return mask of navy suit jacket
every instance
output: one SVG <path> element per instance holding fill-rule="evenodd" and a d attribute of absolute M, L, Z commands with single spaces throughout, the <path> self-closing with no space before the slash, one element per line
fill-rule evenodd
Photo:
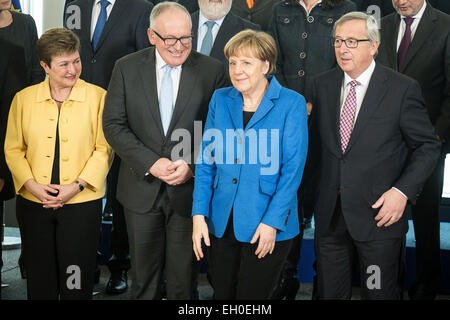
<path fill-rule="evenodd" d="M 91 42 L 91 29 L 92 11 L 94 0 L 76 0 L 70 3 L 70 6 L 76 5 L 80 8 L 81 16 L 81 29 L 71 29 L 80 38 L 81 46 L 80 55 L 83 67 L 80 78 L 86 81 L 107 89 L 115 62 L 120 58 L 124 56 L 150 46 L 147 34 L 147 30 L 149 26 L 149 16 L 154 4 L 145 0 L 116 0 L 113 8 L 109 16 L 101 35 L 95 51 L 93 50 Z M 64 21 L 64 27 L 68 27 L 67 23 L 73 13 L 67 11 Z"/>
<path fill-rule="evenodd" d="M 295 91 L 282 87 L 274 76 L 269 76 L 270 84 L 257 110 L 243 132 L 243 101 L 241 93 L 233 87 L 216 90 L 211 101 L 203 137 L 202 149 L 197 160 L 192 215 L 204 215 L 211 233 L 220 238 L 224 234 L 232 209 L 235 236 L 238 241 L 250 242 L 259 224 L 263 223 L 278 229 L 276 241 L 286 240 L 295 237 L 299 232 L 297 192 L 301 180 L 307 152 L 308 139 L 306 106 L 305 99 Z M 267 161 L 264 156 L 271 153 L 272 161 Z M 214 144 L 209 142 L 214 136 Z"/>
<path fill-rule="evenodd" d="M 448 139 L 450 138 L 450 16 L 435 9 L 428 3 L 407 53 L 405 61 L 400 72 L 418 81 L 421 87 L 426 106 L 431 120 L 436 129 L 436 133 L 441 137 Z M 381 42 L 378 52 L 377 61 L 397 71 L 397 39 L 400 22 L 400 16 L 396 13 L 387 16 L 381 20 Z"/>

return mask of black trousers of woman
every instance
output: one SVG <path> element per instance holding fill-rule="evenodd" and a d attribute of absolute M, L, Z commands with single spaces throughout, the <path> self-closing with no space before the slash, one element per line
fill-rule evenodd
<path fill-rule="evenodd" d="M 279 277 L 284 264 L 291 247 L 292 239 L 289 240 L 276 242 L 274 250 L 272 254 L 268 254 L 260 260 L 255 254 L 259 242 L 252 244 L 238 241 L 234 235 L 233 224 L 231 215 L 224 235 L 221 239 L 210 234 L 211 245 L 208 249 L 208 273 L 214 292 L 215 300 L 269 300 Z"/>
<path fill-rule="evenodd" d="M 100 231 L 102 203 L 102 199 L 76 204 L 67 204 L 56 210 L 43 208 L 41 204 L 33 202 L 18 196 L 17 201 L 17 209 L 22 218 L 23 233 L 27 243 L 27 249 L 24 255 L 27 268 L 27 287 L 28 299 L 36 300 L 87 300 L 92 299 L 92 293 L 94 282 L 94 273 L 96 261 L 96 253 Z"/>

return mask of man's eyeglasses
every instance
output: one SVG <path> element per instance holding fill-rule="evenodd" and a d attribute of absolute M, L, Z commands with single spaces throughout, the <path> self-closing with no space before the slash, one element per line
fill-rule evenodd
<path fill-rule="evenodd" d="M 372 41 L 369 39 L 357 39 L 351 38 L 343 40 L 345 39 L 342 39 L 341 39 L 336 38 L 332 39 L 332 46 L 339 49 L 344 41 L 347 48 L 357 48 L 360 41 L 361 42 Z"/>
<path fill-rule="evenodd" d="M 166 46 L 173 46 L 178 42 L 176 41 L 180 41 L 181 44 L 185 46 L 191 44 L 193 37 L 192 35 L 188 36 L 184 36 L 179 38 L 164 38 L 154 30 L 152 29 L 153 32 L 163 41 Z"/>

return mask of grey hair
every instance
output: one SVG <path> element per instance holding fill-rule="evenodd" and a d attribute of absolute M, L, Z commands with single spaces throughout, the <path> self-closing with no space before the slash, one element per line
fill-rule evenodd
<path fill-rule="evenodd" d="M 366 26 L 367 36 L 371 43 L 376 42 L 380 42 L 380 34 L 378 25 L 376 19 L 371 15 L 362 12 L 358 12 L 354 11 L 356 12 L 351 12 L 346 14 L 336 21 L 333 28 L 333 32 L 332 34 L 335 38 L 335 33 L 338 26 L 346 22 L 353 20 L 362 20 L 366 22 Z"/>
<path fill-rule="evenodd" d="M 153 8 L 150 15 L 149 19 L 150 19 L 149 23 L 150 29 L 154 29 L 156 25 L 156 21 L 159 15 L 168 10 L 175 9 L 177 9 L 185 13 L 189 20 L 191 28 L 192 26 L 192 22 L 190 14 L 188 10 L 182 5 L 176 2 L 174 2 L 165 1 L 159 3 L 155 6 Z"/>

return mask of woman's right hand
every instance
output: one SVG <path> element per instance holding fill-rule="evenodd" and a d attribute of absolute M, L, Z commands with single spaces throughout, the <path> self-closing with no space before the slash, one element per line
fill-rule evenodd
<path fill-rule="evenodd" d="M 26 181 L 24 185 L 25 189 L 42 202 L 42 203 L 46 202 L 51 204 L 51 207 L 56 207 L 54 208 L 60 207 L 62 206 L 57 198 L 58 190 L 50 187 L 48 185 L 44 185 L 37 183 L 34 179 L 30 179 Z"/>
<path fill-rule="evenodd" d="M 210 243 L 208 227 L 205 221 L 205 217 L 202 215 L 193 215 L 193 233 L 192 237 L 193 245 L 193 249 L 197 259 L 197 261 L 204 257 L 202 249 L 202 237 L 206 246 L 210 246 Z"/>

